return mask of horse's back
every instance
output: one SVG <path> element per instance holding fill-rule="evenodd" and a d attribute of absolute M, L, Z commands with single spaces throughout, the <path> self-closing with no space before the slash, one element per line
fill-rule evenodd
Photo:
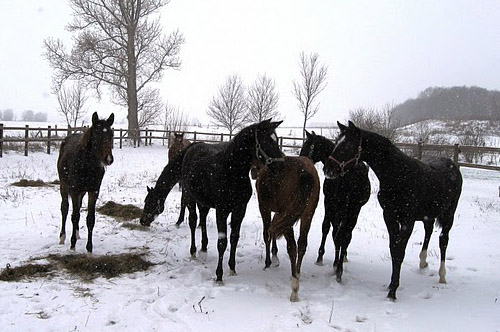
<path fill-rule="evenodd" d="M 249 200 L 251 193 L 251 186 L 249 196 L 243 192 L 239 193 L 235 193 L 236 198 L 225 194 L 239 188 L 234 189 L 235 183 L 230 183 L 230 179 L 225 179 L 224 175 L 227 170 L 222 166 L 219 153 L 223 152 L 228 143 L 227 142 L 215 144 L 211 144 L 200 142 L 191 145 L 185 154 L 182 163 L 182 177 L 183 185 L 188 195 L 202 205 L 214 208 L 222 204 L 231 204 L 238 199 L 242 200 L 248 196 Z M 246 187 L 250 187 L 250 181 L 248 178 L 248 183 Z M 228 200 L 232 197 L 232 203 Z"/>
<path fill-rule="evenodd" d="M 288 210 L 291 205 L 302 210 L 312 197 L 313 202 L 316 206 L 319 195 L 320 182 L 318 174 L 313 162 L 308 157 L 295 157 L 285 156 L 285 160 L 282 164 L 278 164 L 265 167 L 260 172 L 256 183 L 259 199 L 259 203 L 267 206 L 271 211 L 278 212 Z"/>
<path fill-rule="evenodd" d="M 65 137 L 61 144 L 58 158 L 57 165 L 60 181 L 67 181 L 68 176 L 78 150 L 78 146 L 81 140 L 82 134 L 72 134 Z"/>

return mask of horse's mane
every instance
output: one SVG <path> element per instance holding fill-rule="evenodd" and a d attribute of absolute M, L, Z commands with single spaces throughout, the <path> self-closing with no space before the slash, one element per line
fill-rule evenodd
<path fill-rule="evenodd" d="M 86 129 L 82 135 L 82 136 L 79 143 L 79 147 L 85 149 L 89 145 L 91 141 L 92 127 Z"/>

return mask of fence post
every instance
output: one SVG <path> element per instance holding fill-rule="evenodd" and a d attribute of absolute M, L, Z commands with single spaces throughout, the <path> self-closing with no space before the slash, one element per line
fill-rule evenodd
<path fill-rule="evenodd" d="M 123 134 L 123 130 L 124 129 L 120 128 L 119 133 L 119 148 L 122 149 L 122 144 Z"/>
<path fill-rule="evenodd" d="M 137 134 L 137 147 L 140 147 L 141 141 L 141 133 L 140 129 L 138 129 L 136 130 Z"/>
<path fill-rule="evenodd" d="M 454 151 L 453 160 L 458 167 L 459 165 L 459 154 L 460 150 L 459 148 L 459 144 L 455 143 L 457 144 L 454 144 Z"/>
<path fill-rule="evenodd" d="M 283 137 L 280 137 L 279 140 L 280 144 L 279 142 L 279 147 L 281 151 L 283 148 Z"/>
<path fill-rule="evenodd" d="M 417 159 L 421 160 L 422 158 L 422 151 L 423 143 L 419 141 L 417 144 L 417 150 L 416 155 Z"/>
<path fill-rule="evenodd" d="M 2 124 L 0 124 L 0 158 L 4 157 L 3 156 L 3 129 L 4 125 Z"/>
<path fill-rule="evenodd" d="M 221 142 L 223 142 L 223 139 L 224 135 L 225 134 L 221 133 Z"/>
<path fill-rule="evenodd" d="M 25 151 L 24 155 L 27 156 L 28 156 L 28 150 L 29 134 L 29 125 L 26 125 L 25 128 Z"/>
<path fill-rule="evenodd" d="M 150 136 L 149 141 L 149 146 L 152 146 L 152 136 L 153 132 L 151 131 L 149 135 Z"/>
<path fill-rule="evenodd" d="M 51 137 L 51 127 L 49 124 L 47 132 L 47 154 L 51 155 L 50 154 Z"/>
<path fill-rule="evenodd" d="M 197 133 L 195 130 L 194 135 L 193 141 L 196 142 L 197 137 Z"/>

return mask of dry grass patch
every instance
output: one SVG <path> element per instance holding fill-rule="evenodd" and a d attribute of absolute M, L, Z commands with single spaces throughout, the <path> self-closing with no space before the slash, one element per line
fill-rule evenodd
<path fill-rule="evenodd" d="M 142 213 L 142 209 L 130 204 L 124 205 L 110 201 L 108 201 L 102 206 L 96 209 L 98 212 L 105 215 L 117 218 L 124 220 L 131 220 L 136 219 L 141 217 Z"/>
<path fill-rule="evenodd" d="M 144 254 L 130 253 L 125 254 L 96 256 L 84 254 L 56 255 L 51 255 L 38 259 L 47 259 L 51 263 L 43 264 L 27 264 L 12 268 L 9 263 L 6 268 L 0 273 L 0 280 L 7 281 L 18 281 L 22 279 L 38 277 L 44 277 L 57 270 L 65 270 L 71 274 L 77 276 L 85 281 L 91 281 L 96 278 L 100 277 L 111 278 L 118 277 L 122 275 L 146 270 L 155 264 L 144 259 Z"/>
<path fill-rule="evenodd" d="M 87 254 L 69 255 L 65 255 L 61 256 L 57 255 L 51 255 L 47 257 L 50 260 L 58 263 L 69 272 L 86 280 L 91 280 L 101 276 L 107 278 L 117 277 L 123 274 L 127 274 L 146 270 L 151 266 L 156 265 L 153 263 L 148 261 L 143 258 L 144 254 L 127 253 L 125 254 L 98 256 L 95 257 Z"/>
<path fill-rule="evenodd" d="M 39 179 L 35 180 L 21 179 L 20 181 L 12 183 L 11 185 L 13 186 L 22 187 L 48 187 L 59 184 L 59 181 L 57 180 L 50 182 L 45 182 Z"/>
<path fill-rule="evenodd" d="M 0 274 L 0 280 L 5 281 L 18 281 L 24 278 L 35 277 L 44 277 L 48 275 L 54 268 L 53 264 L 27 264 L 17 267 L 11 267 L 10 264 L 7 264 L 5 270 L 4 268 Z"/>

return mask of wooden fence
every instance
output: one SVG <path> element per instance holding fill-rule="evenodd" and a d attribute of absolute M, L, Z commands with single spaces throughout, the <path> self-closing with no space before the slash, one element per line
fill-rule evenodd
<path fill-rule="evenodd" d="M 450 157 L 461 166 L 500 171 L 499 161 L 500 157 L 500 148 L 451 145 L 418 144 L 406 143 L 395 143 L 399 148 L 409 155 L 419 159 L 426 155 L 444 155 Z M 36 146 L 39 151 L 43 150 L 50 154 L 69 133 L 85 131 L 85 128 L 61 128 L 48 126 L 44 128 L 38 127 L 6 127 L 0 123 L 0 159 L 3 155 L 4 150 L 12 149 L 11 145 L 16 145 L 16 149 L 24 149 L 24 155 L 28 156 L 30 145 Z M 155 129 L 148 129 L 140 130 L 137 136 L 139 140 L 132 140 L 128 138 L 128 131 L 124 129 L 115 129 L 115 143 L 121 149 L 126 144 L 138 147 L 142 144 L 147 146 L 158 142 L 169 147 L 170 141 L 173 137 L 173 132 Z M 202 142 L 213 143 L 230 140 L 233 136 L 225 133 L 201 132 L 185 132 L 185 137 L 193 142 Z M 304 138 L 279 136 L 279 147 L 289 154 L 298 154 L 303 143 Z M 489 164 L 479 163 L 473 159 L 481 158 L 477 156 L 490 156 Z M 12 135 L 6 135 L 9 131 Z"/>

